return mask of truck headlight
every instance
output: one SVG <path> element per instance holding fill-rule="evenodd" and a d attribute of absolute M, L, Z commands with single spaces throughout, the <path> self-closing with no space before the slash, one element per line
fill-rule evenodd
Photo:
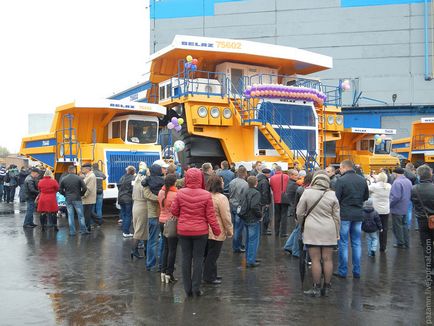
<path fill-rule="evenodd" d="M 204 118 L 208 115 L 208 109 L 206 107 L 202 106 L 201 105 L 198 109 L 197 114 L 198 112 L 199 117 Z"/>
<path fill-rule="evenodd" d="M 327 120 L 328 124 L 332 125 L 334 122 L 334 116 L 331 116 L 331 115 L 327 117 Z"/>
<path fill-rule="evenodd" d="M 430 145 L 434 145 L 434 137 L 430 137 L 432 138 L 429 138 L 428 143 Z"/>
<path fill-rule="evenodd" d="M 224 118 L 229 119 L 232 117 L 232 113 L 230 109 L 229 108 L 225 108 L 223 111 L 223 114 Z"/>
<path fill-rule="evenodd" d="M 218 107 L 212 107 L 210 113 L 211 117 L 216 118 L 218 118 L 220 115 L 220 111 Z"/>
<path fill-rule="evenodd" d="M 337 116 L 336 117 L 336 122 L 338 125 L 342 125 L 343 123 L 343 117 L 339 115 Z"/>

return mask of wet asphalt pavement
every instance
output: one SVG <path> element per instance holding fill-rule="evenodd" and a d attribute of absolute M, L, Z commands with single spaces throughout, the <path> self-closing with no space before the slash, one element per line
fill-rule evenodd
<path fill-rule="evenodd" d="M 144 260 L 131 260 L 129 256 L 131 240 L 123 238 L 116 218 L 107 219 L 102 227 L 94 230 L 91 235 L 69 237 L 65 218 L 60 220 L 60 230 L 57 234 L 52 230 L 41 232 L 40 228 L 22 229 L 25 206 L 0 203 L 0 271 L 1 275 L 0 296 L 0 325 L 244 325 L 424 325 L 426 301 L 422 254 L 417 231 L 411 230 L 411 249 L 405 250 L 392 248 L 393 235 L 389 229 L 389 248 L 386 254 L 377 254 L 376 258 L 367 258 L 366 241 L 363 242 L 362 275 L 361 280 L 347 279 L 333 279 L 333 292 L 329 298 L 309 298 L 302 295 L 298 270 L 298 260 L 284 254 L 281 249 L 286 239 L 278 239 L 273 236 L 263 236 L 258 257 L 262 259 L 260 268 L 246 270 L 243 255 L 231 253 L 231 242 L 226 240 L 219 262 L 219 274 L 224 278 L 221 286 L 202 286 L 205 294 L 202 298 L 186 299 L 181 280 L 176 285 L 161 285 L 159 274 L 145 271 Z M 176 277 L 181 279 L 180 261 L 182 255 L 178 250 Z M 305 289 L 310 285 L 309 275 L 305 283 Z"/>

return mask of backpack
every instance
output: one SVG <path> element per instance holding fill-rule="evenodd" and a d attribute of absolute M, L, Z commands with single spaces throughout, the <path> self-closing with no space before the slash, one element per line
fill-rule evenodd
<path fill-rule="evenodd" d="M 365 233 L 373 233 L 377 231 L 378 229 L 377 225 L 375 221 L 375 215 L 373 210 L 371 213 L 368 213 L 364 212 L 364 217 L 361 228 Z"/>

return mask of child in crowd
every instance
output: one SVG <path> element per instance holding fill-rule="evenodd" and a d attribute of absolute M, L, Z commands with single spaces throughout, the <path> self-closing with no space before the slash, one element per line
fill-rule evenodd
<path fill-rule="evenodd" d="M 161 190 L 164 185 L 164 179 L 162 173 L 162 167 L 157 164 L 153 164 L 150 169 L 150 175 L 147 177 L 142 181 L 142 186 L 145 187 L 149 187 L 150 191 L 155 195 L 158 196 L 159 191 Z"/>
<path fill-rule="evenodd" d="M 363 209 L 364 218 L 363 216 L 362 230 L 367 234 L 368 256 L 374 257 L 377 249 L 378 240 L 378 236 L 377 231 L 383 232 L 383 229 L 380 217 L 376 210 L 373 207 L 373 203 L 372 198 L 370 198 L 364 202 Z"/>
<path fill-rule="evenodd" d="M 58 208 L 58 214 L 57 212 L 58 217 L 62 217 L 63 216 L 67 217 L 68 215 L 67 216 L 66 200 L 64 196 L 58 192 L 56 193 L 56 197 Z"/>

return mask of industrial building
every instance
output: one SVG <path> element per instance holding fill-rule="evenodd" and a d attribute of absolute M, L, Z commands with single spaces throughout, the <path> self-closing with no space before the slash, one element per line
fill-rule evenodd
<path fill-rule="evenodd" d="M 176 34 L 241 39 L 301 48 L 333 57 L 333 69 L 316 74 L 325 84 L 338 85 L 341 80 L 351 80 L 351 89 L 343 95 L 343 103 L 346 127 L 397 128 L 396 138 L 408 136 L 412 122 L 423 117 L 434 116 L 433 45 L 433 2 L 425 0 L 315 0 L 311 1 L 277 0 L 264 1 L 260 0 L 151 0 L 149 9 L 151 29 L 151 52 L 155 52 L 168 45 Z M 144 101 L 145 90 L 151 86 L 144 82 L 114 95 L 110 98 Z"/>

